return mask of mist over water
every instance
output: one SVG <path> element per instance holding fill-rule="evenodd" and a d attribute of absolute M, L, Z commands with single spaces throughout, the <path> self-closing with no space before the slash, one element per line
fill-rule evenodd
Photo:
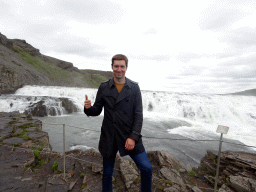
<path fill-rule="evenodd" d="M 145 138 L 150 136 L 165 138 L 188 138 L 198 140 L 218 140 L 220 136 L 216 131 L 218 125 L 229 126 L 229 133 L 223 137 L 226 139 L 230 139 L 252 146 L 256 146 L 256 97 L 248 96 L 225 95 L 207 94 L 197 94 L 166 92 L 141 91 L 143 102 L 143 111 L 144 119 L 142 132 L 144 144 L 147 150 L 168 150 L 178 157 L 185 154 L 189 158 L 198 163 L 198 159 L 202 157 L 202 153 L 198 154 L 198 148 L 204 149 L 203 153 L 214 146 L 215 150 L 218 150 L 218 143 L 213 144 L 209 143 L 199 143 L 191 145 L 191 143 L 182 141 L 183 142 L 176 141 L 171 144 L 169 140 L 154 140 Z M 71 125 L 81 127 L 85 126 L 100 130 L 103 117 L 103 113 L 98 117 L 88 117 L 83 114 L 83 104 L 86 94 L 93 103 L 98 89 L 84 88 L 55 87 L 39 86 L 25 86 L 12 95 L 4 95 L 0 96 L 0 112 L 6 112 L 17 111 L 24 112 L 31 102 L 37 102 L 42 98 L 46 101 L 45 105 L 54 106 L 60 113 L 60 117 L 48 117 L 40 118 L 44 122 L 65 123 Z M 85 149 L 89 147 L 97 148 L 99 133 L 91 133 L 86 143 L 80 134 L 86 135 L 84 129 L 77 135 L 77 130 L 70 128 L 70 138 L 76 138 L 76 143 L 71 139 L 67 147 L 71 149 L 80 148 Z M 79 112 L 75 114 L 66 116 L 60 103 L 56 103 L 54 98 L 65 97 L 73 101 L 79 108 Z M 53 134 L 53 130 L 50 126 L 43 125 L 43 128 L 49 130 L 50 140 Z M 240 148 L 236 146 L 228 146 L 227 150 L 237 149 L 244 150 L 246 148 Z M 61 151 L 57 146 L 55 149 Z"/>

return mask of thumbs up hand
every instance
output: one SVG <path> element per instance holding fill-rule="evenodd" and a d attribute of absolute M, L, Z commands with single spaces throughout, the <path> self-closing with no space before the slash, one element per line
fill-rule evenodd
<path fill-rule="evenodd" d="M 91 107 L 91 100 L 88 100 L 88 96 L 86 95 L 85 94 L 85 99 L 84 106 L 87 110 L 88 109 Z"/>

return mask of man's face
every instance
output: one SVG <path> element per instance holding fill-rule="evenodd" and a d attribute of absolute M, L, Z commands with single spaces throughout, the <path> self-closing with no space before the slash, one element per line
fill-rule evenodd
<path fill-rule="evenodd" d="M 112 66 L 112 69 L 114 73 L 114 77 L 117 79 L 122 80 L 120 79 L 125 79 L 125 75 L 127 68 L 125 62 L 125 60 L 114 60 L 114 62 Z"/>

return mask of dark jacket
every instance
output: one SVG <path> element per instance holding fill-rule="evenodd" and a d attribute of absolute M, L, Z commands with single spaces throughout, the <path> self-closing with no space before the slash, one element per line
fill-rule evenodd
<path fill-rule="evenodd" d="M 104 156 L 109 157 L 113 150 L 114 141 L 114 137 L 115 137 L 117 144 L 118 149 L 121 156 L 130 155 L 134 155 L 145 151 L 144 147 L 142 143 L 141 134 L 142 125 L 143 121 L 143 114 L 141 93 L 138 84 L 126 78 L 126 82 L 123 88 L 119 94 L 116 87 L 113 78 L 105 82 L 101 83 L 100 87 L 99 87 L 94 105 L 91 108 L 87 109 L 84 108 L 84 113 L 88 116 L 98 116 L 101 112 L 104 106 L 104 117 L 101 129 L 101 132 L 99 144 L 99 150 L 103 157 Z M 127 138 L 131 138 L 135 140 L 135 145 L 134 149 L 129 151 L 125 149 L 125 143 Z"/>

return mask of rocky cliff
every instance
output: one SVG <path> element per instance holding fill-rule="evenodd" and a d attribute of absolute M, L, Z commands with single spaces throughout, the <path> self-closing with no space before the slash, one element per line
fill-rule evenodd
<path fill-rule="evenodd" d="M 35 48 L 24 40 L 14 39 L 8 39 L 7 37 L 0 33 L 0 93 L 13 93 L 17 89 L 25 85 L 36 85 L 59 86 L 85 87 L 90 88 L 97 88 L 101 82 L 106 80 L 112 77 L 112 72 L 105 71 L 87 70 L 80 70 L 74 67 L 72 63 L 64 61 L 41 54 L 39 50 Z"/>
<path fill-rule="evenodd" d="M 88 191 L 101 192 L 101 182 L 103 169 L 102 164 L 102 155 L 93 149 L 83 151 L 79 150 L 69 151 L 65 153 L 65 173 L 64 170 L 64 154 L 52 151 L 50 146 L 48 133 L 42 131 L 42 121 L 33 119 L 31 115 L 27 115 L 16 112 L 10 113 L 0 113 L 0 160 L 1 164 L 0 169 L 0 191 L 36 191 L 43 192 L 54 191 L 58 192 L 71 191 L 81 191 L 86 192 Z M 216 173 L 217 153 L 213 151 L 208 151 L 206 156 L 202 159 L 198 168 L 193 168 L 189 165 L 183 166 L 172 154 L 162 151 L 148 151 L 147 153 L 153 168 L 152 187 L 152 191 L 159 192 L 212 192 L 214 187 L 214 178 Z M 218 187 L 219 192 L 256 192 L 256 154 L 241 152 L 230 152 L 222 152 L 221 159 Z M 118 192 L 140 192 L 140 175 L 138 169 L 133 161 L 126 160 L 117 155 L 113 177 L 113 191 Z"/>

